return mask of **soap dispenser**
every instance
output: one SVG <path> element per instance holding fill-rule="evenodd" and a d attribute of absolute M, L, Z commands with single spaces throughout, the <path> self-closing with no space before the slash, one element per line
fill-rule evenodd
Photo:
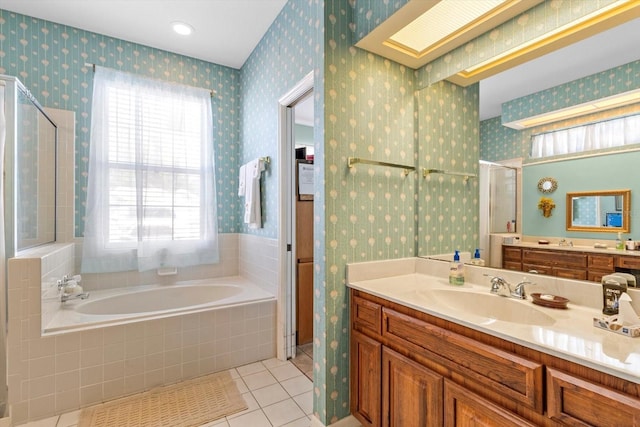
<path fill-rule="evenodd" d="M 449 279 L 449 283 L 453 285 L 464 285 L 464 264 L 460 261 L 460 257 L 459 252 L 460 251 L 456 250 L 453 258 L 453 262 L 450 265 Z"/>
<path fill-rule="evenodd" d="M 471 264 L 474 265 L 479 266 L 483 266 L 485 265 L 485 261 L 480 257 L 480 249 L 476 247 L 473 258 L 471 261 Z"/>
<path fill-rule="evenodd" d="M 616 246 L 616 250 L 624 250 L 624 243 L 622 239 L 622 233 L 620 232 L 617 233 Z"/>

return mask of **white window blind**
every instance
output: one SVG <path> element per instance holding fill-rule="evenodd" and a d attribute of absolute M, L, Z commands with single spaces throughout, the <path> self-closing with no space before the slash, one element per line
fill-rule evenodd
<path fill-rule="evenodd" d="M 640 115 L 634 115 L 565 129 L 544 133 L 532 136 L 531 158 L 535 159 L 561 155 L 571 154 L 618 147 L 640 143 Z"/>
<path fill-rule="evenodd" d="M 86 272 L 118 271 L 136 269 L 141 271 L 160 267 L 196 265 L 217 262 L 218 258 L 213 167 L 213 137 L 210 93 L 205 90 L 150 79 L 99 67 L 94 76 L 88 194 L 82 269 Z"/>

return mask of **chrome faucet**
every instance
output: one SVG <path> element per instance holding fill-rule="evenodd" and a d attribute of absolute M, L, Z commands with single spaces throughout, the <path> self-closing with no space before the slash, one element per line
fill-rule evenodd
<path fill-rule="evenodd" d="M 525 279 L 519 283 L 512 289 L 511 285 L 504 279 L 502 277 L 485 274 L 485 276 L 491 277 L 491 287 L 490 292 L 504 297 L 510 297 L 518 299 L 526 299 L 526 295 L 525 288 L 526 285 L 532 285 L 536 284 Z"/>
<path fill-rule="evenodd" d="M 87 291 L 83 293 L 75 294 L 64 294 L 64 292 L 61 296 L 61 302 L 63 303 L 69 300 L 80 299 L 85 300 L 83 299 L 87 299 L 90 295 Z"/>

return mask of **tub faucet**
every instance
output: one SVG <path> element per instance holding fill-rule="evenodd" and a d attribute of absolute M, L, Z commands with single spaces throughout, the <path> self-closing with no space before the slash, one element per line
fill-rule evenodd
<path fill-rule="evenodd" d="M 61 302 L 63 303 L 69 300 L 80 299 L 85 300 L 83 299 L 87 299 L 90 295 L 87 291 L 83 293 L 73 294 L 67 294 L 63 293 L 61 296 Z"/>

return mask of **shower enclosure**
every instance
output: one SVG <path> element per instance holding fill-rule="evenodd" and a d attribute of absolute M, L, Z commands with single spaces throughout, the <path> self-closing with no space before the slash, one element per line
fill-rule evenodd
<path fill-rule="evenodd" d="M 7 409 L 7 333 L 8 311 L 12 308 L 7 306 L 7 280 L 6 267 L 8 259 L 15 256 L 19 251 L 55 241 L 56 195 L 56 162 L 57 128 L 55 124 L 46 114 L 38 102 L 16 77 L 0 75 L 0 153 L 4 166 L 4 176 L 0 173 L 0 188 L 4 188 L 4 198 L 0 198 L 0 416 L 5 416 Z"/>
<path fill-rule="evenodd" d="M 519 232 L 521 227 L 518 218 L 518 176 L 519 166 L 513 166 L 481 161 L 479 177 L 480 193 L 480 234 L 479 238 L 480 247 L 483 251 L 482 255 L 487 265 L 494 267 L 501 267 L 501 251 L 502 237 L 506 235 Z"/>

